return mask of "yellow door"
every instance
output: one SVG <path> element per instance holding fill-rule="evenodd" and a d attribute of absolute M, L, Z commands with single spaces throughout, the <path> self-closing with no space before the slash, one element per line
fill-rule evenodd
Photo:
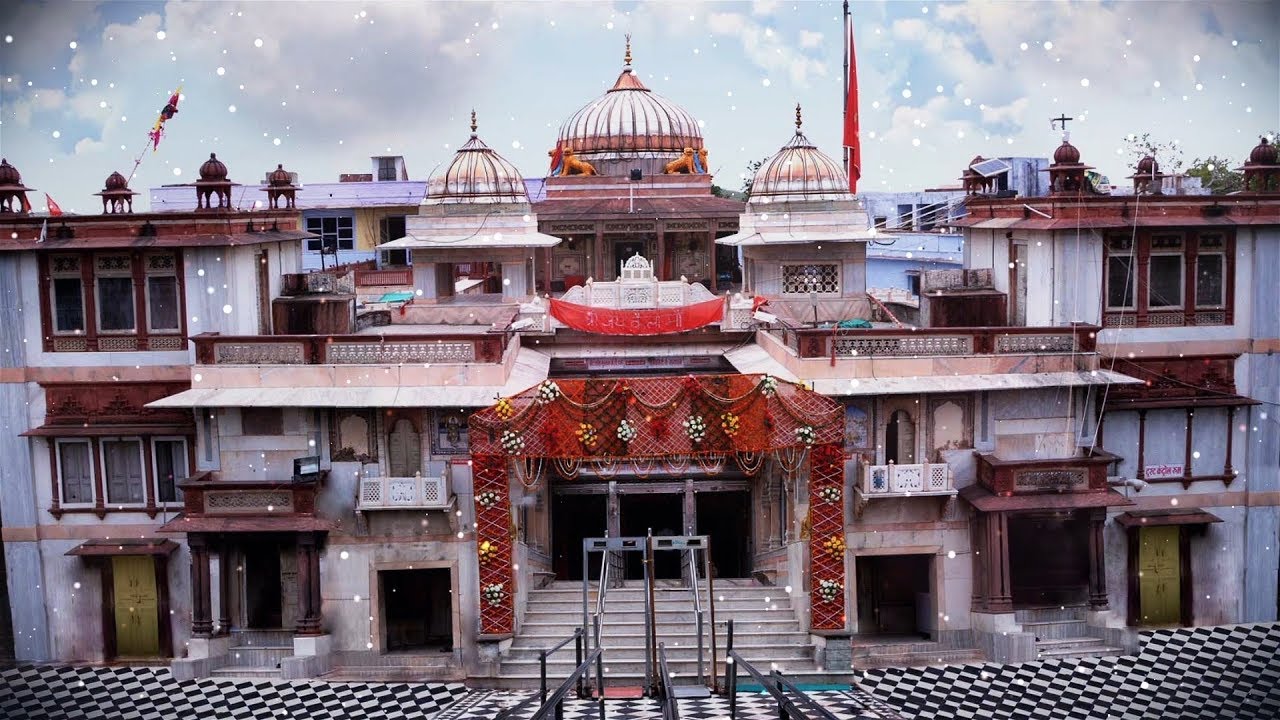
<path fill-rule="evenodd" d="M 154 559 L 148 556 L 119 556 L 113 558 L 114 603 L 117 655 L 123 657 L 153 657 L 160 654 L 158 615 L 158 596 L 156 584 Z"/>
<path fill-rule="evenodd" d="M 1179 624 L 1181 620 L 1181 593 L 1179 527 L 1175 526 L 1145 527 L 1140 529 L 1139 568 L 1139 578 L 1141 625 Z"/>

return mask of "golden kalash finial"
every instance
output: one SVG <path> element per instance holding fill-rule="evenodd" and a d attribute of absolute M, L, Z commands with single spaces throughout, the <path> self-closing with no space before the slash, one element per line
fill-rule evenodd
<path fill-rule="evenodd" d="M 631 33 L 625 34 L 626 44 L 626 48 L 624 58 L 624 65 L 629 66 L 632 64 L 631 41 Z"/>
<path fill-rule="evenodd" d="M 478 127 L 477 122 L 476 113 L 474 109 L 472 109 L 470 119 L 470 128 L 473 135 L 475 135 Z"/>
<path fill-rule="evenodd" d="M 796 109 L 796 118 L 795 123 L 797 130 L 796 129 L 797 134 L 801 134 L 802 118 L 801 109 L 801 105 L 797 102 Z"/>

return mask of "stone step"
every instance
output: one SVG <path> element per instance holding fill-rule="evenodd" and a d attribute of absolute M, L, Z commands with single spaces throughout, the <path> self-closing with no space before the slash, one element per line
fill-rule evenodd
<path fill-rule="evenodd" d="M 753 646 L 736 646 L 737 651 L 749 660 L 754 656 L 773 658 L 801 659 L 813 657 L 813 647 L 806 644 L 762 644 Z M 644 658 L 645 648 L 642 639 L 639 644 L 619 644 L 616 639 L 611 638 L 604 641 L 605 655 L 606 660 L 613 657 L 628 658 Z M 670 660 L 697 660 L 697 642 L 686 644 L 676 644 L 663 639 L 659 641 L 665 646 L 667 655 Z M 520 660 L 537 660 L 541 651 L 533 648 L 513 648 L 504 656 L 504 662 Z M 574 652 L 570 649 L 563 653 L 556 653 L 548 658 L 548 663 L 555 662 L 573 664 Z M 711 652 L 710 643 L 705 643 L 703 647 L 703 656 L 709 660 Z M 724 646 L 722 641 L 717 644 L 717 654 L 724 655 Z"/>
<path fill-rule="evenodd" d="M 939 648 L 931 651 L 919 651 L 884 654 L 866 657 L 854 657 L 852 667 L 858 670 L 877 669 L 897 667 L 918 667 L 936 665 L 973 664 L 985 662 L 985 657 L 980 650 L 968 649 Z"/>
<path fill-rule="evenodd" d="M 790 597 L 762 596 L 758 598 L 717 600 L 714 607 L 718 615 L 720 612 L 791 610 Z M 566 612 L 576 612 L 580 615 L 582 611 L 581 603 L 565 601 L 550 601 L 535 598 L 529 600 L 526 606 L 526 613 Z M 644 612 L 647 606 L 643 600 L 627 601 L 609 598 L 604 607 L 605 614 L 620 612 Z M 691 599 L 686 598 L 679 600 L 658 600 L 654 606 L 656 611 L 693 611 L 695 607 Z M 702 608 L 705 613 L 709 613 L 712 608 L 703 598 Z M 594 613 L 596 608 L 595 604 L 589 604 L 588 613 Z"/>
<path fill-rule="evenodd" d="M 741 587 L 737 586 L 722 586 L 718 584 L 713 589 L 715 597 L 736 598 L 751 598 L 768 595 L 775 596 L 787 596 L 785 588 L 766 586 Z M 542 589 L 529 591 L 529 599 L 543 599 L 559 601 L 574 601 L 581 603 L 582 593 L 580 588 L 575 590 L 565 589 Z M 606 594 L 606 601 L 617 599 L 642 600 L 647 594 L 643 588 L 625 588 L 621 589 L 610 589 Z M 655 598 L 660 600 L 666 598 L 690 598 L 692 594 L 688 587 L 681 588 L 655 588 Z M 588 594 L 589 601 L 596 602 L 599 592 L 593 589 Z M 705 586 L 700 586 L 699 593 L 705 598 L 707 591 Z"/>
<path fill-rule="evenodd" d="M 1040 660 L 1047 660 L 1067 658 L 1096 658 L 1116 656 L 1125 654 L 1124 649 L 1103 644 L 1099 639 L 1095 644 L 1085 645 L 1075 645 L 1063 648 L 1047 649 L 1040 649 L 1038 655 Z"/>
<path fill-rule="evenodd" d="M 273 667 L 243 667 L 235 666 L 213 670 L 210 674 L 214 677 L 248 679 L 261 680 L 282 679 L 281 671 Z"/>
<path fill-rule="evenodd" d="M 397 652 L 389 654 L 378 654 L 372 651 L 365 652 L 357 651 L 337 651 L 332 654 L 332 665 L 346 669 L 355 668 L 402 667 L 433 668 L 447 667 L 455 664 L 453 652 L 437 652 L 409 653 Z"/>
<path fill-rule="evenodd" d="M 736 625 L 743 626 L 774 616 L 781 620 L 785 619 L 792 620 L 796 617 L 791 608 L 780 608 L 776 610 L 768 610 L 761 608 L 744 608 L 723 610 L 717 606 L 715 615 L 718 624 L 733 618 Z M 582 622 L 582 614 L 580 609 L 576 611 L 549 611 L 525 614 L 525 622 L 552 623 L 575 627 Z M 654 612 L 657 622 L 694 622 L 697 617 L 691 608 L 667 610 L 659 607 Z M 624 622 L 644 622 L 645 612 L 615 611 L 608 609 L 604 616 L 605 623 Z M 711 614 L 709 610 L 703 609 L 704 622 L 709 622 Z"/>
<path fill-rule="evenodd" d="M 1083 646 L 1090 646 L 1104 644 L 1101 639 L 1090 636 L 1081 636 L 1077 637 L 1043 639 L 1038 640 L 1036 644 L 1039 650 L 1047 650 L 1069 648 Z"/>
<path fill-rule="evenodd" d="M 322 675 L 319 679 L 332 682 L 438 682 L 442 679 L 440 671 L 428 668 L 407 666 L 382 666 L 378 667 L 366 666 L 354 667 L 342 666 Z M 457 675 L 460 680 L 466 674 L 459 669 Z"/>
<path fill-rule="evenodd" d="M 229 649 L 228 660 L 229 665 L 237 667 L 278 667 L 282 660 L 293 655 L 293 646 L 233 646 Z"/>
<path fill-rule="evenodd" d="M 777 644 L 789 645 L 810 643 L 808 633 L 792 629 L 779 631 L 755 631 L 735 635 L 735 644 L 740 647 L 749 646 Z M 527 633 L 523 632 L 513 640 L 512 649 L 527 648 L 537 650 L 553 647 L 572 633 L 557 634 Z M 625 644 L 643 644 L 645 635 L 641 625 L 623 632 L 612 626 L 607 626 L 607 639 Z M 673 631 L 659 628 L 658 635 L 659 641 L 669 644 L 696 644 L 698 635 L 690 628 Z M 722 628 L 716 634 L 717 643 L 721 646 L 725 645 L 726 635 Z M 709 642 L 710 634 L 705 627 L 702 636 L 705 642 Z M 573 645 L 571 644 L 561 651 L 573 652 Z"/>
<path fill-rule="evenodd" d="M 1060 606 L 1054 607 L 1020 609 L 1015 611 L 1015 620 L 1020 623 L 1083 620 L 1087 609 L 1083 606 Z"/>
<path fill-rule="evenodd" d="M 292 646 L 294 634 L 291 630 L 277 629 L 279 630 L 231 630 L 231 642 L 233 646 L 239 645 L 272 646 Z"/>
<path fill-rule="evenodd" d="M 1061 621 L 1031 621 L 1022 623 L 1023 632 L 1032 634 L 1037 640 L 1073 638 L 1086 636 L 1087 624 L 1084 620 L 1065 620 Z"/>
<path fill-rule="evenodd" d="M 543 622 L 533 618 L 522 624 L 518 637 L 531 636 L 554 638 L 550 646 L 568 637 L 579 627 L 577 623 L 555 622 Z M 766 620 L 735 623 L 735 636 L 740 637 L 754 633 L 777 632 L 800 632 L 798 621 L 790 619 Z M 645 628 L 644 620 L 624 621 L 611 621 L 602 624 L 602 635 L 618 634 L 642 636 Z M 694 634 L 694 625 L 693 621 L 665 622 L 659 621 L 656 626 L 657 632 L 661 635 L 669 633 L 684 634 Z M 717 617 L 717 636 L 725 636 L 727 631 Z M 711 624 L 707 621 L 704 625 L 704 634 Z"/>
<path fill-rule="evenodd" d="M 812 659 L 749 657 L 745 658 L 765 674 L 773 669 L 783 670 L 789 678 L 794 672 L 817 670 Z M 634 659 L 610 659 L 606 656 L 604 662 L 605 675 L 611 684 L 616 684 L 616 677 L 644 677 L 645 663 L 642 656 Z M 499 672 L 502 677 L 539 677 L 539 664 L 537 660 L 503 661 Z M 668 669 L 679 678 L 697 676 L 698 665 L 695 661 L 668 660 Z M 573 662 L 554 664 L 549 661 L 547 667 L 548 678 L 556 677 L 565 678 L 577 667 Z M 704 667 L 704 672 L 710 673 L 710 658 L 708 653 Z M 723 675 L 724 663 L 718 663 Z"/>

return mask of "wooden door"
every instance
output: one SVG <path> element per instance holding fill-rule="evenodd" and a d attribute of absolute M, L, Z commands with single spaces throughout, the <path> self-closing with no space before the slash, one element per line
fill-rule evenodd
<path fill-rule="evenodd" d="M 112 558 L 113 594 L 117 657 L 154 657 L 160 655 L 159 604 L 154 560 L 149 556 L 119 556 Z"/>
<path fill-rule="evenodd" d="M 420 435 L 415 430 L 411 422 L 403 418 L 396 421 L 388 438 L 389 472 L 391 477 L 411 477 L 421 471 L 421 446 Z"/>
<path fill-rule="evenodd" d="M 1181 620 L 1181 567 L 1179 526 L 1160 526 L 1140 528 L 1138 561 L 1140 605 L 1140 624 L 1145 625 L 1179 624 Z"/>

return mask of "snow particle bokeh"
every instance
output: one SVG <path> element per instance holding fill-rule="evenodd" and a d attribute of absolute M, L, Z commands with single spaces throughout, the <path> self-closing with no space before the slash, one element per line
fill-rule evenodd
<path fill-rule="evenodd" d="M 228 106 L 228 111 L 232 113 L 236 113 L 236 106 L 233 104 Z"/>
<path fill-rule="evenodd" d="M 901 92 L 902 97 L 905 99 L 909 99 L 912 95 L 911 90 L 909 89 L 903 89 Z"/>
<path fill-rule="evenodd" d="M 13 41 L 13 36 L 11 35 L 6 35 L 4 39 L 5 43 L 12 43 Z"/>
<path fill-rule="evenodd" d="M 256 38 L 254 41 L 254 46 L 258 48 L 264 47 L 263 46 L 263 40 L 260 38 Z"/>
<path fill-rule="evenodd" d="M 156 32 L 156 36 L 157 40 L 163 40 L 167 37 L 165 31 L 161 30 Z"/>
<path fill-rule="evenodd" d="M 224 67 L 219 66 L 216 70 L 216 74 L 220 76 L 224 76 L 226 71 Z"/>
<path fill-rule="evenodd" d="M 1089 79 L 1087 78 L 1082 78 L 1080 82 L 1081 87 L 1089 87 L 1090 83 Z"/>
<path fill-rule="evenodd" d="M 73 50 L 77 49 L 77 42 L 75 41 L 70 41 L 69 44 L 69 48 Z"/>
<path fill-rule="evenodd" d="M 174 168 L 173 169 L 173 175 L 178 176 L 182 174 L 181 168 L 176 167 Z"/>

